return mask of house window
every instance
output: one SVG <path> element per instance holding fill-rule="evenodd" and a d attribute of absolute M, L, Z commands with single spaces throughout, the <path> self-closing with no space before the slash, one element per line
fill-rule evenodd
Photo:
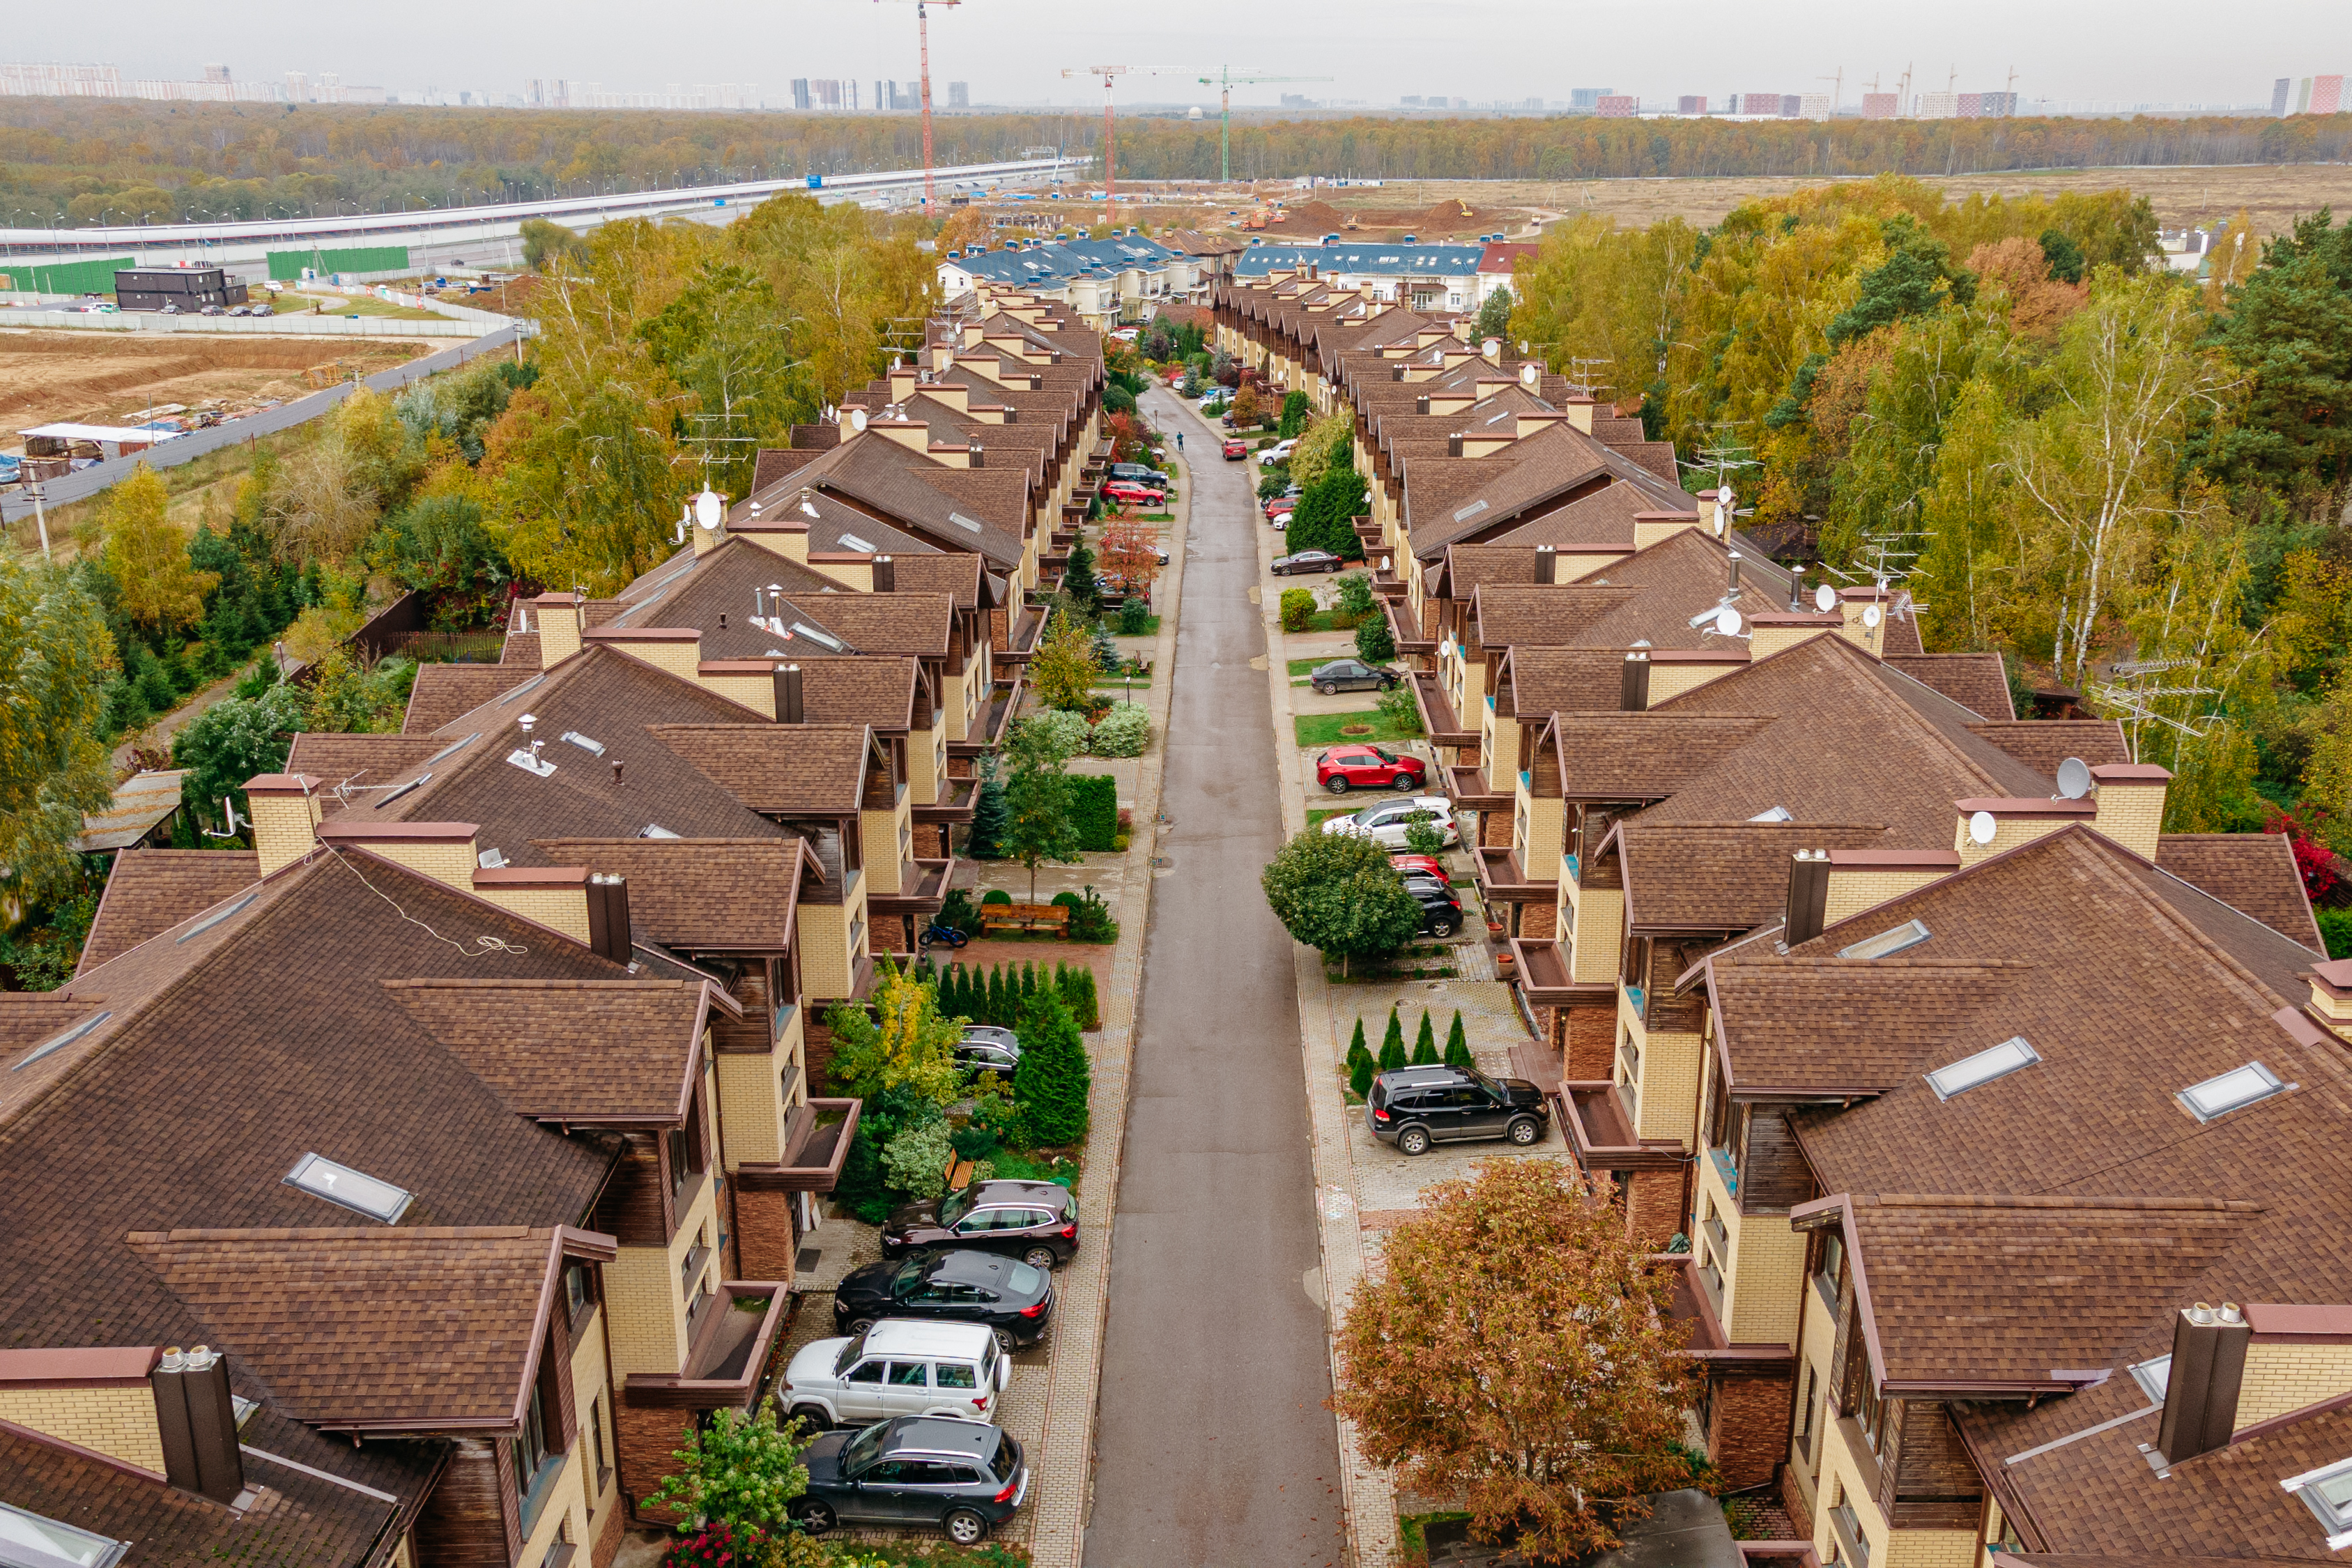
<path fill-rule="evenodd" d="M 2299 1498 L 2327 1533 L 2327 1547 L 2332 1552 L 2352 1543 L 2352 1459 L 2344 1459 L 2283 1481 L 2283 1488 Z"/>
<path fill-rule="evenodd" d="M 571 1324 L 575 1328 L 596 1304 L 596 1280 L 590 1264 L 576 1261 L 567 1264 L 565 1270 L 565 1283 L 568 1314 Z"/>
<path fill-rule="evenodd" d="M 1820 1291 L 1825 1304 L 1832 1313 L 1836 1311 L 1842 1282 L 1843 1264 L 1843 1241 L 1841 1234 L 1832 1231 L 1822 1233 L 1820 1245 L 1819 1266 L 1813 1277 L 1816 1289 Z"/>
<path fill-rule="evenodd" d="M 1618 1054 L 1618 1082 L 1632 1108 L 1638 1109 L 1639 1086 L 1641 1075 L 1641 1047 L 1633 1039 L 1629 1027 L 1621 1028 L 1621 1038 Z"/>
<path fill-rule="evenodd" d="M 1808 1363 L 1801 1380 L 1799 1407 L 1801 1424 L 1797 1437 L 1797 1449 L 1809 1465 L 1814 1458 L 1813 1447 L 1818 1402 L 1814 1387 L 1815 1377 L 1811 1366 Z"/>
<path fill-rule="evenodd" d="M 523 1534 L 530 1535 L 539 1512 L 554 1489 L 552 1480 L 561 1468 L 561 1455 L 551 1450 L 546 1401 L 547 1379 L 543 1376 L 533 1383 L 521 1430 L 512 1439 L 514 1473 Z"/>
<path fill-rule="evenodd" d="M 591 1451 L 595 1469 L 596 1489 L 600 1494 L 609 1482 L 613 1470 L 606 1444 L 603 1412 L 604 1396 L 601 1392 L 592 1403 L 589 1410 L 590 1423 Z"/>

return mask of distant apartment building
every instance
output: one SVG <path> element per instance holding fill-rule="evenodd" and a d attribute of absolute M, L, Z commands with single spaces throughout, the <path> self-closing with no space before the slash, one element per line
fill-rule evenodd
<path fill-rule="evenodd" d="M 286 96 L 271 84 L 234 82 L 226 66 L 205 66 L 204 80 L 125 80 L 115 66 L 92 64 L 0 63 L 0 97 L 130 98 L 165 101 L 278 101 Z"/>
<path fill-rule="evenodd" d="M 2314 114 L 2331 115 L 2338 112 L 2344 106 L 2343 89 L 2344 77 L 2340 74 L 2311 77 L 2307 111 Z"/>
<path fill-rule="evenodd" d="M 952 81 L 948 84 L 948 106 L 951 109 L 966 109 L 970 107 L 970 94 L 968 82 Z"/>
<path fill-rule="evenodd" d="M 224 64 L 208 64 L 204 67 L 204 80 L 209 84 L 229 85 L 232 81 L 230 68 Z"/>
<path fill-rule="evenodd" d="M 1916 114 L 1919 119 L 1947 119 L 1959 117 L 1959 94 L 1948 90 L 1917 94 Z"/>
<path fill-rule="evenodd" d="M 1835 107 L 1832 95 L 1821 93 L 1800 94 L 1800 116 L 1807 119 L 1825 121 L 1833 117 Z"/>
<path fill-rule="evenodd" d="M 1606 87 L 1594 88 L 1575 88 L 1570 90 L 1570 110 L 1590 112 L 1598 112 L 1601 100 L 1613 95 L 1615 89 Z"/>
<path fill-rule="evenodd" d="M 1598 116 L 1627 118 L 1633 117 L 1637 113 L 1638 100 L 1634 96 L 1612 94 L 1598 98 L 1593 110 Z"/>
<path fill-rule="evenodd" d="M 919 83 L 915 82 L 898 82 L 877 79 L 874 84 L 873 109 L 877 111 L 912 112 L 921 108 Z"/>
<path fill-rule="evenodd" d="M 1959 118 L 2000 118 L 2015 115 L 2019 100 L 2014 92 L 1966 93 L 1958 95 L 1957 112 Z"/>
<path fill-rule="evenodd" d="M 562 79 L 532 79 L 527 81 L 524 98 L 526 108 L 569 108 L 571 103 L 569 82 Z"/>
<path fill-rule="evenodd" d="M 1297 109 L 1304 110 L 1318 107 L 1318 101 L 1306 95 L 1285 93 L 1280 96 L 1280 107 L 1286 109 Z"/>
<path fill-rule="evenodd" d="M 2275 79 L 2270 111 L 2274 116 L 2284 116 L 2286 111 L 2292 87 L 2292 79 L 2284 78 Z"/>
<path fill-rule="evenodd" d="M 1677 113 L 1685 115 L 1705 115 L 1707 111 L 1708 99 L 1703 95 L 1680 95 L 1677 100 Z"/>
<path fill-rule="evenodd" d="M 1867 119 L 1895 119 L 1900 116 L 1901 94 L 1894 92 L 1864 92 L 1863 99 L 1863 118 Z"/>

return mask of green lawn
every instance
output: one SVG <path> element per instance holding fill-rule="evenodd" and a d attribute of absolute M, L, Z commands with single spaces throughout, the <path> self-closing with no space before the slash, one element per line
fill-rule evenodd
<path fill-rule="evenodd" d="M 1303 748 L 1323 747 L 1345 742 L 1360 742 L 1417 739 L 1419 729 L 1396 726 L 1376 709 L 1349 712 L 1300 715 L 1294 718 L 1294 730 L 1297 744 Z M 1370 725 L 1369 732 L 1342 735 L 1343 726 Z"/>
<path fill-rule="evenodd" d="M 1348 805 L 1308 809 L 1306 815 L 1307 830 L 1315 830 L 1324 821 L 1331 817 L 1349 815 L 1361 808 L 1360 804 L 1351 804 Z"/>

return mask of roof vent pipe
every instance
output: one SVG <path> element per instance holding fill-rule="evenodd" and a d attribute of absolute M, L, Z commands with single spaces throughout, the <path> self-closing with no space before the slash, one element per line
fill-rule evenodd
<path fill-rule="evenodd" d="M 872 580 L 871 591 L 878 595 L 895 592 L 895 562 L 889 554 L 874 555 L 871 564 Z"/>
<path fill-rule="evenodd" d="M 1651 667 L 1647 653 L 1640 650 L 1627 652 L 1622 668 L 1621 689 L 1621 710 L 1630 712 L 1646 711 L 1649 705 L 1649 680 Z"/>
<path fill-rule="evenodd" d="M 1727 552 L 1727 597 L 1736 597 L 1740 590 L 1740 566 L 1742 556 L 1739 551 L 1732 550 Z"/>
<path fill-rule="evenodd" d="M 1784 920 L 1783 942 L 1791 948 L 1820 935 L 1825 925 L 1826 903 L 1830 879 L 1830 863 L 1827 850 L 1798 851 L 1792 858 Z"/>

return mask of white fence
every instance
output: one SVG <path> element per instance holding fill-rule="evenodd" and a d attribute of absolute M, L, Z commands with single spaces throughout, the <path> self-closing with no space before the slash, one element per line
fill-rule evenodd
<path fill-rule="evenodd" d="M 267 318 L 206 317 L 194 314 L 173 316 L 149 312 L 99 313 L 24 309 L 0 310 L 0 327 L 45 328 L 109 331 L 228 333 L 336 337 L 452 338 L 471 339 L 481 335 L 486 326 L 505 326 L 509 318 L 446 305 L 444 310 L 467 310 L 464 318 L 432 321 L 415 321 L 336 315 L 290 315 Z"/>

